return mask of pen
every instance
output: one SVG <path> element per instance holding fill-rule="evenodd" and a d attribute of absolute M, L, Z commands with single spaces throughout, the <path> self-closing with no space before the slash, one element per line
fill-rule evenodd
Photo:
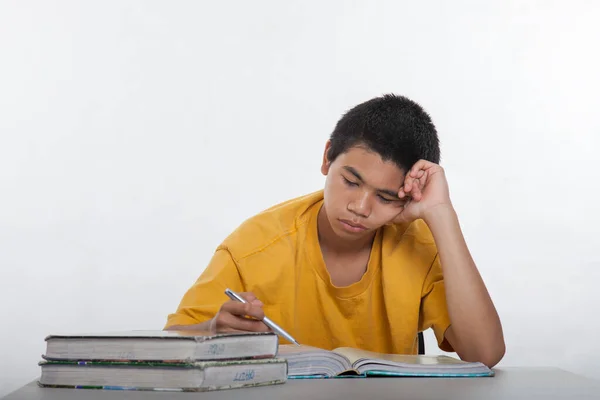
<path fill-rule="evenodd" d="M 262 322 L 264 323 L 275 332 L 292 343 L 293 343 L 299 346 L 300 344 L 289 334 L 275 323 L 265 316 Z M 226 295 L 233 300 L 243 303 L 247 303 L 245 299 L 244 299 L 236 293 L 227 288 L 225 291 Z"/>

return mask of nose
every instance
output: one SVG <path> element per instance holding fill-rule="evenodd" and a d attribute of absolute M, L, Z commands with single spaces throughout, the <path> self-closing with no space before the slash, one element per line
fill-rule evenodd
<path fill-rule="evenodd" d="M 367 191 L 363 191 L 356 197 L 351 200 L 348 204 L 348 210 L 354 214 L 363 218 L 368 218 L 371 212 L 371 208 L 370 197 L 369 193 Z"/>

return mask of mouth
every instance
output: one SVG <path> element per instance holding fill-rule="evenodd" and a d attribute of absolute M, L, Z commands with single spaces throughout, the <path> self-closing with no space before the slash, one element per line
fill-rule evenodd
<path fill-rule="evenodd" d="M 361 232 L 367 230 L 368 228 L 362 225 L 348 220 L 342 219 L 338 220 L 341 222 L 345 229 L 350 231 L 353 232 Z"/>

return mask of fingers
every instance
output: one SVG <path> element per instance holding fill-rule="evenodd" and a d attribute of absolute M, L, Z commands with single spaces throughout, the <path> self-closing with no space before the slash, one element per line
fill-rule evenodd
<path fill-rule="evenodd" d="M 261 321 L 264 317 L 264 312 L 262 308 L 262 304 L 258 305 L 253 303 L 242 303 L 235 301 L 228 301 L 221 306 L 221 310 L 240 317 L 244 317 L 248 316 L 254 318 Z"/>
<path fill-rule="evenodd" d="M 230 301 L 223 303 L 219 311 L 213 320 L 214 330 L 217 332 L 240 331 L 246 331 L 263 332 L 270 331 L 270 328 L 262 322 L 265 316 L 263 309 L 263 303 L 259 300 L 251 293 L 239 293 L 242 298 L 248 302 L 244 303 L 236 301 Z"/>
<path fill-rule="evenodd" d="M 412 192 L 411 191 L 414 183 L 425 175 L 425 170 L 421 168 L 423 168 L 423 163 L 423 159 L 414 165 L 408 172 L 405 177 L 404 185 L 404 189 L 406 193 Z"/>
<path fill-rule="evenodd" d="M 398 196 L 402 199 L 409 195 L 416 201 L 420 201 L 422 198 L 422 193 L 427 181 L 428 175 L 429 175 L 427 169 L 416 169 L 417 167 L 422 166 L 428 167 L 430 165 L 436 165 L 426 161 L 422 160 L 417 162 L 405 177 L 404 185 L 400 188 Z"/>
<path fill-rule="evenodd" d="M 238 294 L 247 301 L 246 302 L 255 306 L 261 307 L 264 305 L 263 304 L 253 293 L 249 292 L 242 292 Z"/>
<path fill-rule="evenodd" d="M 422 185 L 420 180 L 410 176 L 406 176 L 403 187 L 400 190 L 398 196 L 402 199 L 409 195 L 418 202 L 421 197 L 420 197 Z"/>
<path fill-rule="evenodd" d="M 416 178 L 413 182 L 412 198 L 416 201 L 420 201 L 422 199 L 423 195 L 423 191 L 425 187 L 427 180 L 428 175 L 427 171 L 420 170 L 418 174 L 418 178 Z"/>
<path fill-rule="evenodd" d="M 271 330 L 261 321 L 240 317 L 226 312 L 217 314 L 215 323 L 217 332 L 240 331 L 263 332 Z"/>
<path fill-rule="evenodd" d="M 251 303 L 257 302 L 261 304 L 262 306 L 262 301 L 261 303 L 254 294 L 250 292 L 240 292 L 242 293 L 237 293 L 248 302 Z"/>
<path fill-rule="evenodd" d="M 422 170 L 426 170 L 437 165 L 433 163 L 426 160 L 421 159 L 414 164 L 407 175 L 409 175 L 415 178 L 417 178 L 418 173 Z"/>

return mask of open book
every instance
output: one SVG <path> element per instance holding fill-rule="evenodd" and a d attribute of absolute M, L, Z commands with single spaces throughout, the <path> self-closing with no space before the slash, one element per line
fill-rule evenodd
<path fill-rule="evenodd" d="M 280 345 L 278 356 L 286 359 L 288 363 L 288 378 L 324 378 L 353 376 L 357 377 L 376 376 L 412 376 L 435 377 L 476 377 L 493 376 L 494 372 L 482 363 L 476 362 L 467 362 L 447 356 L 436 356 L 381 354 L 347 347 L 338 348 L 330 351 L 308 346 Z"/>

